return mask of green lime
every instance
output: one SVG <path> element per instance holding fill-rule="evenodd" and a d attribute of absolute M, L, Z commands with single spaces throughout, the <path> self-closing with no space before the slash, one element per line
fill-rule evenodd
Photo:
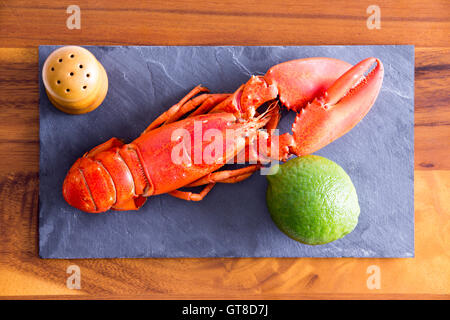
<path fill-rule="evenodd" d="M 314 155 L 309 155 L 292 159 L 281 165 L 272 167 L 273 174 L 267 176 L 269 183 L 267 193 L 267 203 L 272 219 L 281 231 L 293 239 L 306 244 L 315 245 L 328 243 L 341 238 L 348 234 L 357 226 L 360 209 L 356 190 L 349 176 L 338 164 L 326 158 Z"/>

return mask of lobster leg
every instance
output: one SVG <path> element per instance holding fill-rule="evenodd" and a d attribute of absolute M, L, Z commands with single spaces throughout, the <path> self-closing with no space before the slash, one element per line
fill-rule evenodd
<path fill-rule="evenodd" d="M 215 172 L 208 175 L 186 186 L 187 187 L 194 187 L 203 185 L 207 185 L 200 193 L 196 194 L 197 193 L 187 192 L 178 190 L 168 193 L 171 195 L 178 198 L 190 201 L 199 201 L 203 199 L 209 192 L 213 188 L 216 183 L 235 183 L 240 182 L 248 178 L 256 171 L 260 168 L 260 165 L 252 165 L 247 167 L 239 169 L 233 170 L 227 170 Z"/>
<path fill-rule="evenodd" d="M 259 169 L 261 165 L 251 165 L 246 167 L 238 169 L 232 170 L 228 170 L 218 171 L 211 173 L 204 177 L 186 186 L 187 187 L 193 187 L 207 184 L 211 183 L 222 182 L 226 180 L 244 175 L 251 174 Z"/>
<path fill-rule="evenodd" d="M 209 192 L 214 187 L 215 183 L 210 183 L 199 193 L 186 192 L 184 191 L 177 190 L 167 193 L 173 196 L 184 200 L 191 201 L 201 201 Z"/>
<path fill-rule="evenodd" d="M 231 95 L 229 94 L 212 94 L 208 99 L 204 101 L 200 107 L 187 117 L 192 117 L 197 115 L 209 113 L 208 112 L 217 105 L 221 103 Z"/>
<path fill-rule="evenodd" d="M 202 94 L 190 100 L 183 105 L 176 114 L 175 114 L 170 118 L 165 121 L 164 125 L 171 123 L 178 120 L 183 116 L 198 107 L 196 111 L 195 109 L 196 114 L 202 114 L 206 113 L 205 110 L 209 110 L 211 108 L 216 104 L 224 99 L 229 95 L 225 94 Z"/>
<path fill-rule="evenodd" d="M 237 176 L 228 178 L 218 182 L 222 183 L 228 183 L 232 184 L 240 182 L 250 177 L 251 177 L 254 172 L 249 172 L 251 173 L 247 173 Z"/>
<path fill-rule="evenodd" d="M 232 113 L 236 116 L 240 118 L 241 113 L 240 102 L 242 94 L 243 91 L 246 85 L 247 84 L 242 84 L 236 91 L 223 101 L 214 107 L 209 113 L 218 113 L 225 112 Z"/>
<path fill-rule="evenodd" d="M 177 120 L 187 113 L 196 108 L 204 102 L 209 96 L 209 94 L 202 94 L 200 95 L 195 97 L 186 102 L 178 111 L 165 121 L 163 125 L 165 125 L 173 122 Z"/>
<path fill-rule="evenodd" d="M 158 127 L 177 113 L 182 106 L 189 100 L 196 95 L 201 92 L 208 92 L 209 90 L 207 88 L 199 86 L 197 86 L 193 89 L 184 97 L 176 104 L 162 114 L 156 119 L 145 129 L 143 133 L 145 133 L 154 129 Z"/>

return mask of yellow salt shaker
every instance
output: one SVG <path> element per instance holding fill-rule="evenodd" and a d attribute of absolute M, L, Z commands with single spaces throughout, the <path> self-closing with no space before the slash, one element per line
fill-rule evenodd
<path fill-rule="evenodd" d="M 44 64 L 42 72 L 43 82 L 49 99 L 55 107 L 64 112 L 71 114 L 81 114 L 89 112 L 97 108 L 103 101 L 106 95 L 108 88 L 108 80 L 106 72 L 104 68 L 92 53 L 86 49 L 78 46 L 65 46 L 54 51 L 49 55 Z"/>

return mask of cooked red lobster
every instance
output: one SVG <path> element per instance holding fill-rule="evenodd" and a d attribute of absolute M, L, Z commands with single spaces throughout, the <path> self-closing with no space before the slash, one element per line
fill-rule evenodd
<path fill-rule="evenodd" d="M 384 72 L 382 63 L 377 58 L 368 58 L 353 66 L 343 61 L 329 58 L 309 58 L 285 62 L 274 66 L 263 76 L 254 76 L 232 94 L 209 94 L 206 88 L 197 86 L 176 104 L 161 115 L 133 142 L 125 144 L 115 137 L 89 151 L 70 168 L 63 185 L 63 196 L 70 205 L 83 211 L 96 213 L 110 210 L 138 210 L 145 202 L 147 197 L 165 193 L 187 200 L 200 201 L 218 183 L 233 183 L 244 180 L 261 167 L 261 161 L 243 168 L 217 171 L 232 159 L 243 153 L 250 154 L 249 148 L 262 140 L 271 147 L 275 144 L 276 153 L 265 152 L 265 157 L 285 160 L 292 155 L 305 155 L 315 152 L 351 130 L 367 113 L 375 102 L 382 84 Z M 224 135 L 232 128 L 237 136 L 236 143 L 223 144 L 223 152 L 212 153 L 212 161 L 192 161 L 195 150 L 206 151 L 211 141 L 202 137 L 195 139 L 199 122 L 204 133 L 210 128 Z M 273 133 L 263 135 L 264 129 L 273 129 L 277 127 L 280 116 L 278 104 L 298 113 L 291 132 L 276 137 Z M 173 149 L 180 145 L 181 136 L 174 136 L 174 132 L 179 129 L 190 134 L 183 144 L 184 161 L 173 161 Z M 178 190 L 183 187 L 191 187 L 205 185 L 200 194 Z M 257 110 L 261 105 L 271 105 L 266 111 L 260 114 Z"/>

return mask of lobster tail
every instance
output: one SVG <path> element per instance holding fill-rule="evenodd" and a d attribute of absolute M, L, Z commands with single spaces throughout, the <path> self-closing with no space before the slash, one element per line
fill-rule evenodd
<path fill-rule="evenodd" d="M 63 195 L 65 200 L 72 206 L 86 212 L 102 212 L 110 209 L 116 201 L 116 195 L 114 183 L 110 175 L 104 167 L 100 163 L 86 157 L 84 157 L 77 160 L 68 173 L 63 184 Z"/>
<path fill-rule="evenodd" d="M 96 213 L 106 211 L 110 209 L 121 210 L 135 210 L 142 206 L 146 199 L 142 195 L 144 188 L 144 184 L 148 186 L 147 180 L 142 175 L 135 158 L 127 146 L 122 147 L 123 143 L 114 138 L 95 148 L 81 158 L 77 160 L 68 173 L 63 184 L 63 195 L 66 201 L 71 205 L 83 211 Z"/>

